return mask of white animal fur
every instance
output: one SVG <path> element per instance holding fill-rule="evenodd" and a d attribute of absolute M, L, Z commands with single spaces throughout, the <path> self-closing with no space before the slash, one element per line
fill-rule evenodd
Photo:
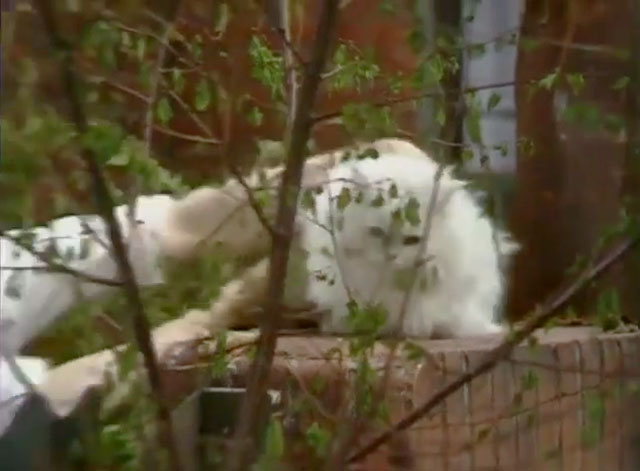
<path fill-rule="evenodd" d="M 434 208 L 431 228 L 426 240 L 426 257 L 419 257 L 421 243 L 414 243 L 424 235 L 427 207 L 434 185 L 438 165 L 412 143 L 395 139 L 386 139 L 375 142 L 379 157 L 345 161 L 330 170 L 322 192 L 314 195 L 315 217 L 310 210 L 300 209 L 301 244 L 309 253 L 307 264 L 310 274 L 307 291 L 309 299 L 331 312 L 323 319 L 323 331 L 341 333 L 349 331 L 347 303 L 350 296 L 360 304 L 381 303 L 388 312 L 386 332 L 396 328 L 407 289 L 394 281 L 394 273 L 411 271 L 417 259 L 428 260 L 420 267 L 399 331 L 406 336 L 433 337 L 458 337 L 502 332 L 504 328 L 495 321 L 495 314 L 502 301 L 505 283 L 500 268 L 500 259 L 514 253 L 519 248 L 506 232 L 495 229 L 461 181 L 454 179 L 448 170 L 444 172 Z M 411 196 L 419 202 L 419 224 L 415 227 L 405 222 L 401 230 L 391 229 L 392 212 L 403 209 Z M 341 213 L 337 207 L 337 197 L 345 188 L 349 189 L 352 201 Z M 380 191 L 384 196 L 384 206 L 372 207 L 371 203 Z M 393 182 L 398 189 L 398 198 L 389 198 L 388 192 Z M 391 237 L 385 247 L 380 236 L 382 229 Z M 360 190 L 364 196 L 360 204 L 353 201 Z M 410 241 L 414 245 L 404 245 L 403 237 Z M 342 217 L 341 230 L 335 224 Z"/>

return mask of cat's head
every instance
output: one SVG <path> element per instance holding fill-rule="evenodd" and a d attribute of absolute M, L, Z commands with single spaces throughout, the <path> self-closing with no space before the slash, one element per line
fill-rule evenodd
<path fill-rule="evenodd" d="M 391 164 L 402 165 L 403 161 L 397 159 L 389 162 L 377 162 L 376 167 L 358 162 L 341 175 L 340 181 L 332 190 L 334 228 L 337 241 L 346 257 L 362 259 L 384 267 L 404 269 L 429 262 L 428 243 L 421 242 L 434 223 L 442 215 L 454 192 L 463 186 L 462 182 L 453 179 L 447 172 L 439 179 L 436 195 L 432 196 L 435 187 L 434 172 L 428 173 L 418 178 L 411 173 L 411 168 L 399 168 Z M 424 167 L 417 167 L 424 172 Z"/>

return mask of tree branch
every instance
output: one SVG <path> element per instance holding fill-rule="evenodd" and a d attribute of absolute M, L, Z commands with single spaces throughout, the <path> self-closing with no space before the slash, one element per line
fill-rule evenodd
<path fill-rule="evenodd" d="M 546 325 L 556 314 L 557 310 L 563 306 L 589 282 L 598 277 L 623 255 L 640 242 L 640 233 L 636 233 L 622 241 L 602 257 L 598 263 L 590 265 L 572 282 L 558 293 L 550 296 L 548 300 L 526 317 L 528 319 L 520 329 L 512 331 L 504 342 L 486 354 L 485 359 L 467 373 L 463 374 L 440 389 L 421 405 L 394 425 L 374 438 L 354 453 L 349 459 L 350 463 L 358 462 L 376 450 L 398 432 L 406 429 L 430 412 L 449 396 L 479 376 L 489 371 L 509 355 L 524 340 L 537 329 Z"/>
<path fill-rule="evenodd" d="M 440 96 L 442 92 L 441 90 L 427 90 L 429 91 L 399 97 L 385 98 L 380 100 L 368 102 L 370 104 L 377 107 L 394 105 L 407 102 L 414 101 L 426 98 Z M 471 93 L 483 90 L 513 86 L 515 85 L 515 81 L 508 81 L 463 88 L 452 91 L 457 94 Z M 342 116 L 342 110 L 331 112 L 316 116 L 312 119 L 315 124 Z"/>
<path fill-rule="evenodd" d="M 304 164 L 307 142 L 310 135 L 312 123 L 309 114 L 314 104 L 338 12 L 338 0 L 325 0 L 321 9 L 310 62 L 303 72 L 298 99 L 287 147 L 287 163 L 282 179 L 278 199 L 278 208 L 275 227 L 277 236 L 273 239 L 264 314 L 261 319 L 260 328 L 261 333 L 247 388 L 229 457 L 225 469 L 232 471 L 244 471 L 255 456 L 256 444 L 253 435 L 266 406 L 265 394 L 274 355 L 281 315 L 280 308 L 282 301 L 298 199 Z"/>
<path fill-rule="evenodd" d="M 6 232 L 1 235 L 30 253 L 43 262 L 47 266 L 31 266 L 27 267 L 21 266 L 1 266 L 0 270 L 7 270 L 16 271 L 25 270 L 46 271 L 50 272 L 70 275 L 79 280 L 114 287 L 120 287 L 124 284 L 121 281 L 90 275 L 57 262 L 45 252 L 37 250 L 20 240 L 21 238 L 9 235 Z"/>
<path fill-rule="evenodd" d="M 92 152 L 83 146 L 81 155 L 93 184 L 93 190 L 97 208 L 107 227 L 114 255 L 123 284 L 123 290 L 126 298 L 133 311 L 132 316 L 135 340 L 143 356 L 151 390 L 156 401 L 160 439 L 165 437 L 169 450 L 169 456 L 172 470 L 181 471 L 181 465 L 177 451 L 170 412 L 163 390 L 157 356 L 151 338 L 149 322 L 146 316 L 134 272 L 129 260 L 120 227 L 113 213 L 113 200 L 101 168 Z M 80 135 L 85 135 L 88 130 L 88 123 L 82 104 L 79 81 L 75 74 L 72 46 L 59 33 L 55 20 L 53 4 L 46 0 L 38 0 L 37 4 L 46 30 L 55 52 L 60 56 L 62 81 L 70 109 L 72 119 Z"/>

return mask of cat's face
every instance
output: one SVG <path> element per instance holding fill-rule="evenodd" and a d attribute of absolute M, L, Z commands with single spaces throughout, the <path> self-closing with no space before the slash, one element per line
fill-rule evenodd
<path fill-rule="evenodd" d="M 405 268 L 413 266 L 420 261 L 419 253 L 425 230 L 426 201 L 420 194 L 402 194 L 397 190 L 391 190 L 393 183 L 389 182 L 372 188 L 355 190 L 358 194 L 349 205 L 341 210 L 333 209 L 338 215 L 334 218 L 336 239 L 347 258 L 355 258 L 394 267 Z"/>

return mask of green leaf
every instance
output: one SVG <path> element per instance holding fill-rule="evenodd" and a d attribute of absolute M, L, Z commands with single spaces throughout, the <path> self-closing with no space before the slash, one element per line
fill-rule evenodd
<path fill-rule="evenodd" d="M 420 224 L 420 220 L 419 211 L 420 205 L 418 201 L 415 197 L 411 197 L 408 201 L 404 207 L 404 216 L 407 222 L 411 225 L 415 227 Z"/>
<path fill-rule="evenodd" d="M 357 160 L 363 160 L 369 158 L 374 159 L 374 160 L 379 158 L 379 151 L 373 147 L 369 148 L 368 148 L 361 152 L 356 156 Z"/>
<path fill-rule="evenodd" d="M 253 105 L 247 114 L 247 119 L 249 123 L 256 127 L 260 126 L 262 124 L 264 116 L 262 112 L 258 107 L 254 106 Z"/>
<path fill-rule="evenodd" d="M 585 83 L 584 76 L 579 73 L 566 73 L 566 79 L 572 90 L 574 95 L 578 95 L 584 87 Z"/>
<path fill-rule="evenodd" d="M 138 36 L 137 40 L 136 41 L 136 57 L 141 63 L 144 59 L 145 54 L 146 50 L 146 37 L 142 36 Z"/>
<path fill-rule="evenodd" d="M 494 150 L 498 151 L 502 157 L 506 157 L 508 153 L 508 146 L 506 142 L 502 142 L 504 143 L 500 143 L 493 146 Z"/>
<path fill-rule="evenodd" d="M 535 39 L 528 38 L 529 37 L 524 37 L 521 37 L 519 41 L 521 46 L 525 52 L 529 52 L 534 50 L 535 49 L 540 45 L 540 41 Z"/>
<path fill-rule="evenodd" d="M 337 206 L 338 210 L 342 211 L 343 210 L 348 206 L 351 201 L 351 193 L 349 189 L 349 188 L 344 187 L 346 188 L 343 188 L 338 196 L 337 201 Z"/>
<path fill-rule="evenodd" d="M 331 442 L 331 438 L 330 433 L 316 422 L 309 426 L 305 432 L 305 439 L 307 443 L 313 450 L 317 457 L 322 458 L 326 456 Z"/>
<path fill-rule="evenodd" d="M 391 198 L 397 198 L 399 194 L 398 193 L 398 189 L 396 184 L 394 182 L 390 187 L 388 191 L 388 196 Z"/>
<path fill-rule="evenodd" d="M 481 113 L 479 107 L 472 100 L 468 100 L 468 111 L 465 118 L 465 122 L 468 134 L 472 141 L 477 144 L 480 144 L 482 140 L 480 119 L 481 121 Z"/>
<path fill-rule="evenodd" d="M 620 90 L 628 86 L 630 79 L 628 76 L 623 76 L 619 78 L 618 78 L 611 87 L 614 90 Z"/>
<path fill-rule="evenodd" d="M 376 197 L 372 200 L 371 205 L 373 207 L 381 207 L 384 205 L 385 201 L 385 200 L 381 192 L 379 192 Z"/>
<path fill-rule="evenodd" d="M 379 11 L 386 14 L 393 14 L 396 12 L 397 6 L 395 3 L 395 0 L 380 0 L 378 7 Z"/>
<path fill-rule="evenodd" d="M 166 97 L 162 97 L 158 102 L 156 106 L 156 114 L 158 119 L 162 124 L 166 124 L 172 119 L 173 115 L 173 111 L 171 105 L 169 101 Z"/>
<path fill-rule="evenodd" d="M 313 192 L 309 189 L 307 189 L 303 191 L 301 199 L 301 207 L 312 212 L 315 212 L 315 200 L 313 194 Z"/>
<path fill-rule="evenodd" d="M 380 68 L 376 62 L 372 49 L 363 54 L 358 51 L 355 47 L 349 44 L 341 43 L 337 48 L 332 59 L 332 65 L 335 69 L 330 73 L 329 82 L 329 87 L 334 90 L 355 89 L 360 90 L 363 85 L 367 83 L 371 83 L 380 73 Z"/>
<path fill-rule="evenodd" d="M 197 111 L 205 111 L 209 106 L 211 102 L 211 93 L 209 84 L 207 79 L 203 78 L 196 85 L 194 101 L 194 106 Z"/>
<path fill-rule="evenodd" d="M 87 132 L 82 139 L 84 146 L 91 150 L 101 163 L 105 163 L 113 156 L 119 152 L 124 138 L 124 130 L 118 125 L 114 123 L 98 123 L 90 126 Z"/>
<path fill-rule="evenodd" d="M 271 420 L 266 431 L 265 446 L 265 450 L 267 455 L 272 458 L 280 458 L 284 452 L 284 436 L 281 423 L 277 420 Z"/>
<path fill-rule="evenodd" d="M 403 344 L 403 348 L 406 354 L 407 360 L 415 362 L 421 360 L 427 356 L 427 352 L 419 345 L 410 341 L 405 341 Z"/>
<path fill-rule="evenodd" d="M 491 111 L 493 109 L 500 103 L 501 99 L 501 95 L 495 92 L 493 92 L 490 96 L 487 105 L 487 111 Z"/>
<path fill-rule="evenodd" d="M 558 69 L 555 69 L 555 70 L 544 77 L 538 81 L 538 85 L 543 88 L 547 90 L 551 90 L 555 84 L 558 78 Z"/>
<path fill-rule="evenodd" d="M 426 36 L 421 25 L 413 29 L 412 29 L 408 35 L 407 40 L 414 53 L 420 53 L 424 48 L 427 43 Z"/>
<path fill-rule="evenodd" d="M 369 103 L 348 103 L 342 107 L 342 122 L 347 132 L 354 136 L 374 139 L 380 136 L 394 134 L 396 127 L 391 111 L 390 107 L 386 106 L 382 107 L 378 107 Z"/>
<path fill-rule="evenodd" d="M 230 19 L 230 9 L 226 2 L 223 2 L 218 4 L 215 14 L 214 21 L 214 29 L 217 34 L 220 35 L 225 33 Z"/>
<path fill-rule="evenodd" d="M 375 238 L 384 239 L 388 236 L 385 230 L 380 227 L 376 226 L 373 226 L 368 228 L 368 234 Z"/>
<path fill-rule="evenodd" d="M 258 36 L 253 36 L 251 39 L 248 52 L 252 63 L 252 77 L 256 79 L 265 86 L 269 88 L 272 98 L 279 99 L 283 97 L 283 87 L 285 75 L 283 58 L 271 50 L 265 40 Z"/>
<path fill-rule="evenodd" d="M 526 391 L 534 389 L 538 386 L 539 382 L 539 378 L 535 371 L 529 369 L 520 377 L 522 390 Z"/>
<path fill-rule="evenodd" d="M 111 157 L 106 163 L 108 166 L 123 167 L 129 165 L 130 161 L 130 157 L 129 153 L 121 151 Z"/>
<path fill-rule="evenodd" d="M 401 209 L 397 209 L 392 212 L 392 223 L 396 226 L 400 228 L 404 225 L 404 218 L 403 213 Z"/>
<path fill-rule="evenodd" d="M 181 70 L 175 67 L 172 71 L 172 80 L 174 92 L 178 94 L 181 94 L 184 88 L 185 81 Z"/>
<path fill-rule="evenodd" d="M 464 148 L 461 153 L 461 158 L 463 162 L 471 161 L 473 159 L 474 155 L 472 149 L 468 148 Z"/>
<path fill-rule="evenodd" d="M 441 126 L 445 126 L 444 125 L 446 121 L 446 112 L 443 106 L 438 106 L 436 114 L 435 119 L 437 123 Z"/>

